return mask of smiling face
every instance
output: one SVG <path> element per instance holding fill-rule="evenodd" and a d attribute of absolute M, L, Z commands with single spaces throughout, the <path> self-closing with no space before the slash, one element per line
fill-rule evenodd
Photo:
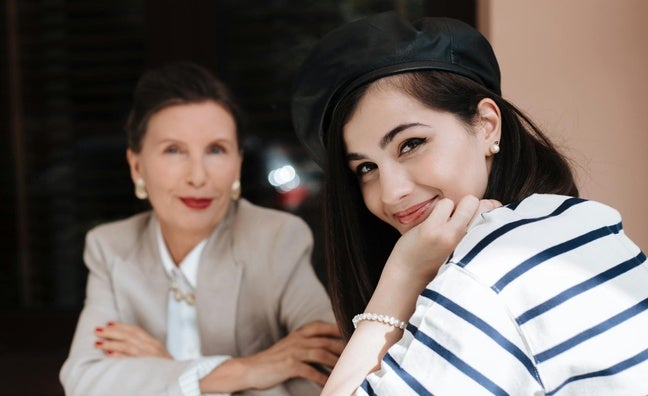
<path fill-rule="evenodd" d="M 461 198 L 469 194 L 482 198 L 486 189 L 492 156 L 488 148 L 499 139 L 499 111 L 496 105 L 488 99 L 482 100 L 479 105 L 480 120 L 473 126 L 468 126 L 451 113 L 433 110 L 403 92 L 392 84 L 379 82 L 368 89 L 343 129 L 343 138 L 346 148 L 348 166 L 357 175 L 365 204 L 370 212 L 402 233 L 422 222 L 441 198 L 448 198 L 458 203 Z"/>
<path fill-rule="evenodd" d="M 232 185 L 240 176 L 242 160 L 237 141 L 235 120 L 225 108 L 213 101 L 173 105 L 161 109 L 150 117 L 139 153 L 128 150 L 128 158 L 133 180 L 144 179 L 150 202 L 165 234 L 182 232 L 201 239 L 210 234 L 223 218 L 229 205 Z"/>

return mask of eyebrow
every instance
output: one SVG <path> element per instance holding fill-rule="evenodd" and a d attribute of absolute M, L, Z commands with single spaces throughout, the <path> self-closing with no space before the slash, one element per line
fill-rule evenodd
<path fill-rule="evenodd" d="M 407 124 L 402 124 L 397 126 L 385 134 L 381 139 L 379 143 L 379 148 L 383 149 L 390 143 L 391 143 L 398 134 L 403 131 L 412 127 L 419 126 L 427 126 L 426 124 L 416 123 L 409 123 Z M 347 161 L 359 160 L 366 158 L 362 155 L 357 153 L 348 153 L 346 156 Z"/>
<path fill-rule="evenodd" d="M 427 126 L 420 123 L 409 123 L 407 124 L 403 124 L 399 125 L 391 130 L 386 134 L 383 137 L 380 141 L 379 145 L 382 150 L 397 136 L 397 134 L 409 128 L 416 126 Z"/>

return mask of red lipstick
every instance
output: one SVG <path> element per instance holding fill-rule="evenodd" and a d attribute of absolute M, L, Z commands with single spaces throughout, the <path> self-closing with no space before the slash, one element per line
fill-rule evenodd
<path fill-rule="evenodd" d="M 199 210 L 207 208 L 211 203 L 213 199 L 201 198 L 194 198 L 189 197 L 185 198 L 180 198 L 181 201 L 188 207 L 192 209 L 196 209 Z"/>

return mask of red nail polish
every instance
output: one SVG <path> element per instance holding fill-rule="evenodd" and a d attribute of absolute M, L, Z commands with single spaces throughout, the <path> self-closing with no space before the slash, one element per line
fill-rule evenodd
<path fill-rule="evenodd" d="M 95 332 L 102 332 L 103 330 L 103 328 L 101 327 L 96 327 L 95 330 Z"/>
<path fill-rule="evenodd" d="M 107 356 L 108 355 L 110 355 L 114 352 L 112 351 L 106 351 Z"/>
<path fill-rule="evenodd" d="M 114 322 L 107 322 L 107 326 L 109 327 L 114 326 Z"/>
<path fill-rule="evenodd" d="M 101 341 L 96 341 L 95 344 L 95 346 L 99 347 L 100 346 L 104 343 Z"/>

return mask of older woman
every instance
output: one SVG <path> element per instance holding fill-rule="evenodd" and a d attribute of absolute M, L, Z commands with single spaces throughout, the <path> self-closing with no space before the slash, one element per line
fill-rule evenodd
<path fill-rule="evenodd" d="M 202 393 L 233 393 L 275 395 L 318 395 L 342 348 L 327 295 L 315 275 L 310 262 L 312 236 L 306 224 L 295 216 L 255 206 L 240 197 L 240 178 L 242 160 L 239 110 L 224 85 L 199 66 L 178 62 L 144 74 L 135 90 L 133 107 L 127 123 L 128 145 L 127 156 L 137 198 L 150 200 L 152 211 L 98 227 L 88 232 L 84 259 L 89 270 L 86 299 L 69 355 L 59 374 L 67 395 L 154 395 L 196 395 Z"/>

